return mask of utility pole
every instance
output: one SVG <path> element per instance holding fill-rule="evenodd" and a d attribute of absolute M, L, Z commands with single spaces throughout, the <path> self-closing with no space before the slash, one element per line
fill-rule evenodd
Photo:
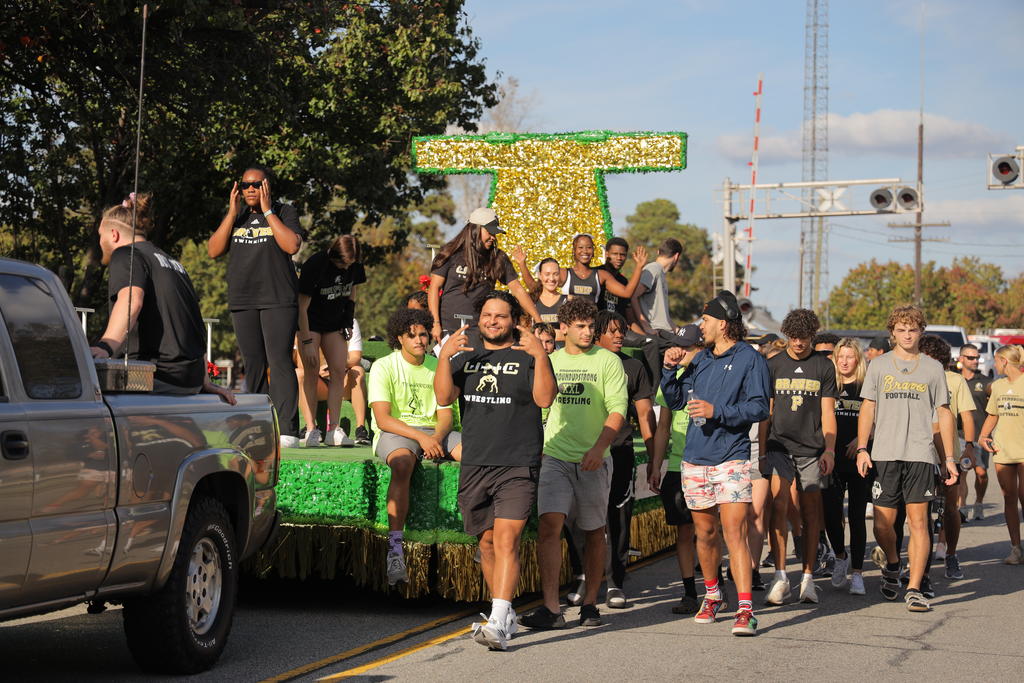
<path fill-rule="evenodd" d="M 736 252 L 735 229 L 736 219 L 732 215 L 732 201 L 733 185 L 728 177 L 723 182 L 723 220 L 722 247 L 723 261 L 722 265 L 723 273 L 723 289 L 736 293 Z"/>

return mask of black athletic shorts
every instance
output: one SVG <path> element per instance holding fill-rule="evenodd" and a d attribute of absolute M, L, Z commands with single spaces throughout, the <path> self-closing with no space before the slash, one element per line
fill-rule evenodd
<path fill-rule="evenodd" d="M 460 472 L 458 502 L 466 534 L 476 536 L 493 527 L 495 518 L 518 520 L 528 520 L 536 500 L 540 467 L 462 466 Z"/>
<path fill-rule="evenodd" d="M 686 505 L 681 486 L 681 473 L 669 471 L 663 477 L 660 488 L 660 495 L 665 511 L 666 524 L 673 526 L 681 526 L 693 523 L 691 512 Z"/>
<path fill-rule="evenodd" d="M 872 497 L 874 505 L 882 507 L 895 509 L 901 504 L 927 503 L 936 498 L 938 487 L 938 471 L 936 465 L 924 462 L 886 461 L 884 462 L 875 462 L 876 478 L 872 486 Z"/>

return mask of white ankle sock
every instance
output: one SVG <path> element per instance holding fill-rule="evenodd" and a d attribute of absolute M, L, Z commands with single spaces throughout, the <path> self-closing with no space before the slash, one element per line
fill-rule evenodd
<path fill-rule="evenodd" d="M 774 580 L 779 580 L 788 582 L 788 577 L 786 572 L 777 570 L 774 575 Z"/>
<path fill-rule="evenodd" d="M 509 600 L 495 599 L 492 602 L 492 609 L 489 618 L 504 624 L 507 619 L 508 614 L 512 608 Z"/>
<path fill-rule="evenodd" d="M 803 573 L 802 576 L 802 583 L 813 583 L 813 573 Z"/>

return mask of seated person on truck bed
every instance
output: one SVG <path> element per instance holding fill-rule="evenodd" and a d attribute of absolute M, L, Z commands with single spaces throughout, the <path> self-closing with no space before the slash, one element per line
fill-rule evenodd
<path fill-rule="evenodd" d="M 235 404 L 231 391 L 213 384 L 208 378 L 204 353 L 203 323 L 195 290 L 187 273 L 181 265 L 147 239 L 152 223 L 151 195 L 145 194 L 137 197 L 133 195 L 121 203 L 105 210 L 98 231 L 103 263 L 109 266 L 108 295 L 112 305 L 106 331 L 90 349 L 94 358 L 112 357 L 127 344 L 124 351 L 129 359 L 155 363 L 154 392 L 181 395 L 197 394 L 201 391 L 218 394 L 228 403 Z M 135 218 L 134 251 L 131 247 L 133 241 L 133 212 Z"/>

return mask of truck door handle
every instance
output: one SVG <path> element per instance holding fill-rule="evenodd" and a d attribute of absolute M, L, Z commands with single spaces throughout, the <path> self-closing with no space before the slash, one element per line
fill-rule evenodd
<path fill-rule="evenodd" d="M 17 460 L 26 458 L 29 454 L 29 443 L 25 433 L 18 431 L 4 431 L 0 436 L 0 448 L 5 459 L 12 460 Z"/>

